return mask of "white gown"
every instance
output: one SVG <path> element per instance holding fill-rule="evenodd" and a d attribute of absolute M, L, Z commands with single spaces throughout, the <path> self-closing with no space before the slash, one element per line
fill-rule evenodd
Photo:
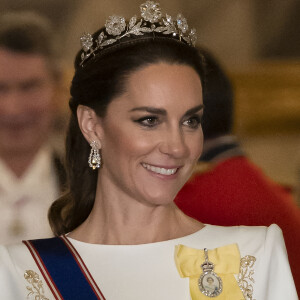
<path fill-rule="evenodd" d="M 281 231 L 276 224 L 269 227 L 248 227 L 244 226 L 226 227 L 206 225 L 203 229 L 193 234 L 177 239 L 161 242 L 138 245 L 102 245 L 85 243 L 68 238 L 78 252 L 107 300 L 191 300 L 189 289 L 189 279 L 180 277 L 174 261 L 175 245 L 182 244 L 188 247 L 200 249 L 206 248 L 212 249 L 231 244 L 237 243 L 242 257 L 253 256 L 256 260 L 253 266 L 245 269 L 244 282 L 253 293 L 245 296 L 245 300 L 294 300 L 298 299 L 290 269 L 284 242 Z M 26 246 L 22 243 L 15 245 L 0 247 L 0 299 L 54 299 L 52 294 Z M 35 298 L 35 293 L 26 298 L 29 293 L 30 284 L 24 277 L 25 270 L 32 270 L 38 275 L 43 285 L 39 292 L 44 298 Z M 251 281 L 248 276 L 253 271 L 254 282 Z"/>

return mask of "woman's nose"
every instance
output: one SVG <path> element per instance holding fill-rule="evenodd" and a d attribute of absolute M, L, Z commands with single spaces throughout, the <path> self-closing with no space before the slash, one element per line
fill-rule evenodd
<path fill-rule="evenodd" d="M 183 132 L 179 129 L 178 129 L 170 131 L 166 131 L 166 133 L 164 136 L 159 148 L 162 153 L 178 158 L 185 156 L 188 153 L 188 149 Z"/>

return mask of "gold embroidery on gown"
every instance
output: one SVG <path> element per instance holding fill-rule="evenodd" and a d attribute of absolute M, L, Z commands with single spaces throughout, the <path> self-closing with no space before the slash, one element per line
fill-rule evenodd
<path fill-rule="evenodd" d="M 240 273 L 238 275 L 238 282 L 239 286 L 243 293 L 246 300 L 253 300 L 253 287 L 252 283 L 256 283 L 253 278 L 254 272 L 253 267 L 255 263 L 256 257 L 247 255 L 241 259 L 240 269 Z M 49 300 L 44 294 L 43 282 L 39 278 L 38 274 L 32 270 L 25 270 L 24 277 L 31 286 L 25 286 L 29 292 L 26 299 L 43 300 Z"/>
<path fill-rule="evenodd" d="M 240 269 L 240 273 L 238 275 L 238 282 L 239 286 L 243 293 L 246 300 L 256 300 L 254 299 L 253 298 L 253 287 L 252 283 L 256 283 L 255 282 L 253 278 L 254 272 L 253 267 L 255 263 L 256 259 L 254 256 L 251 256 L 247 255 L 241 259 Z"/>
<path fill-rule="evenodd" d="M 24 277 L 31 286 L 26 286 L 26 287 L 29 292 L 27 296 L 27 299 L 42 300 L 49 300 L 48 298 L 44 296 L 44 291 L 43 284 L 42 280 L 39 279 L 39 275 L 35 272 L 32 270 L 26 270 L 24 274 Z"/>

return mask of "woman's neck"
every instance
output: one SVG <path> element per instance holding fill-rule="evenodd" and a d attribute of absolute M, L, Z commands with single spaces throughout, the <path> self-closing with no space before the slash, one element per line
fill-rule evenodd
<path fill-rule="evenodd" d="M 130 245 L 151 243 L 156 242 L 173 239 L 188 235 L 201 229 L 203 225 L 182 213 L 173 202 L 167 205 L 161 206 L 149 206 L 132 199 L 123 199 L 116 198 L 111 192 L 110 199 L 106 198 L 103 194 L 97 194 L 93 209 L 87 220 L 71 233 L 69 237 L 89 243 L 101 244 Z"/>

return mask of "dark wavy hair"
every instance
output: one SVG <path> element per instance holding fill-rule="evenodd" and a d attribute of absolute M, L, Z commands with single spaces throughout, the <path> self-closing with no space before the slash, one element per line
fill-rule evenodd
<path fill-rule="evenodd" d="M 232 86 L 229 78 L 225 71 L 224 67 L 222 65 L 214 56 L 211 52 L 206 49 L 200 48 L 198 49 L 205 61 L 205 92 L 203 96 L 204 110 L 202 126 L 204 137 L 206 139 L 217 137 L 226 134 L 232 133 L 234 108 L 234 95 Z"/>
<path fill-rule="evenodd" d="M 84 66 L 80 66 L 81 58 L 81 50 L 77 55 L 75 61 L 75 74 L 72 80 L 70 106 L 72 113 L 70 118 L 66 141 L 66 167 L 68 175 L 69 189 L 64 195 L 54 202 L 50 208 L 48 215 L 51 227 L 55 235 L 60 235 L 71 231 L 83 223 L 90 213 L 93 207 L 96 191 L 97 173 L 89 167 L 87 162 L 90 150 L 90 146 L 81 133 L 78 123 L 76 113 L 78 105 L 84 105 L 93 109 L 99 117 L 105 117 L 108 105 L 115 97 L 123 93 L 126 89 L 126 78 L 133 72 L 148 65 L 163 62 L 171 64 L 178 64 L 191 66 L 199 75 L 202 81 L 204 71 L 202 59 L 196 49 L 182 42 L 168 38 L 152 38 L 154 37 L 144 38 L 131 38 L 112 47 L 98 54 L 87 62 Z M 100 30 L 94 34 L 94 37 L 99 34 Z"/>

